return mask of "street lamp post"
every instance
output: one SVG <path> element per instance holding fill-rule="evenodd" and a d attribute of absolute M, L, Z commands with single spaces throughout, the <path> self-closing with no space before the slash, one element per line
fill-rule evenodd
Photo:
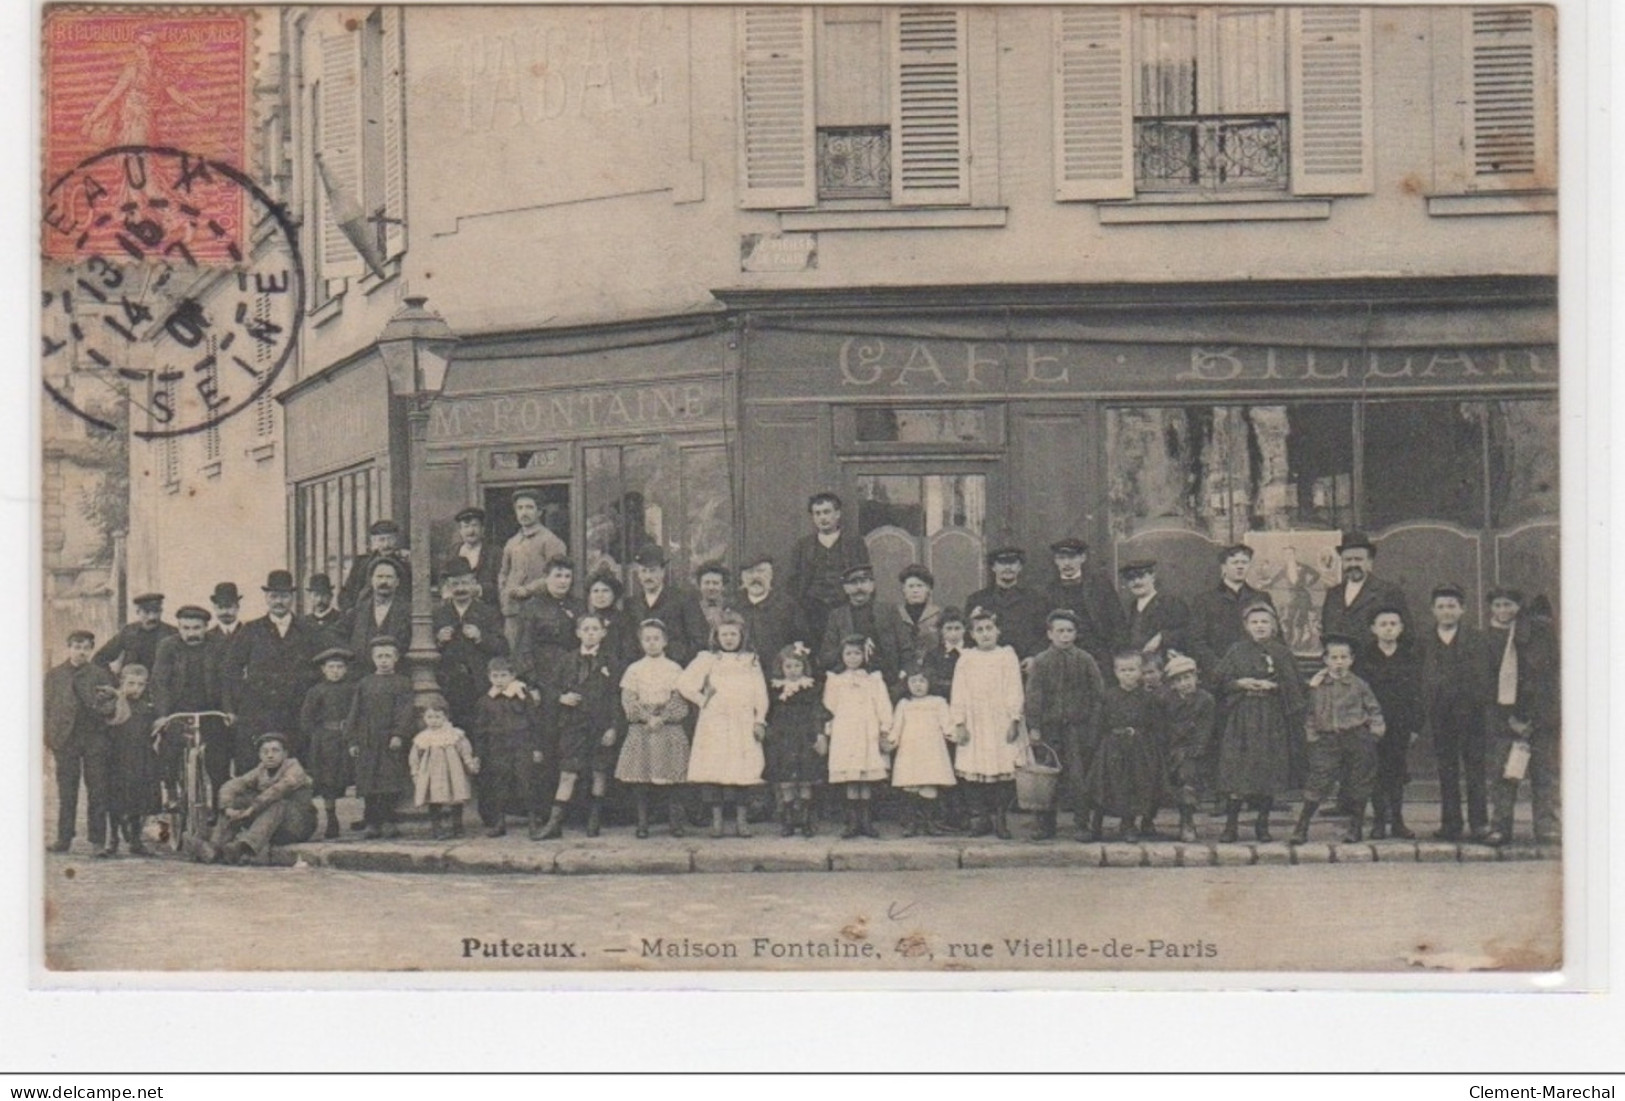
<path fill-rule="evenodd" d="M 427 432 L 431 406 L 442 386 L 457 337 L 441 315 L 426 306 L 425 296 L 409 296 L 381 332 L 375 344 L 383 361 L 392 397 L 408 399 L 410 545 L 420 555 L 420 574 L 412 588 L 410 642 L 406 657 L 416 703 L 421 705 L 426 697 L 439 691 L 436 670 L 440 655 L 433 636 L 430 588 L 430 525 L 429 504 L 423 497 L 427 475 Z"/>

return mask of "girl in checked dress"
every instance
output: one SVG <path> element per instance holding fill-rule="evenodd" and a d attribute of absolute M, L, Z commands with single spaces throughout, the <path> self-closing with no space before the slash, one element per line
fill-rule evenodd
<path fill-rule="evenodd" d="M 712 630 L 709 649 L 697 654 L 677 682 L 678 691 L 699 709 L 687 775 L 688 782 L 701 785 L 702 796 L 711 807 L 711 837 L 722 837 L 725 805 L 733 804 L 737 836 L 748 837 L 746 796 L 750 788 L 761 783 L 765 761 L 762 747 L 768 706 L 767 684 L 756 655 L 746 647 L 744 620 L 732 609 L 721 612 Z"/>
<path fill-rule="evenodd" d="M 629 727 L 615 772 L 616 779 L 632 788 L 636 802 L 636 835 L 640 840 L 649 836 L 650 789 L 658 787 L 666 792 L 671 836 L 682 837 L 684 810 L 676 789 L 688 779 L 689 747 L 683 724 L 690 708 L 676 688 L 684 668 L 666 656 L 667 626 L 657 618 L 643 619 L 639 629 L 639 640 L 644 656 L 630 665 L 621 679 L 622 706 Z"/>

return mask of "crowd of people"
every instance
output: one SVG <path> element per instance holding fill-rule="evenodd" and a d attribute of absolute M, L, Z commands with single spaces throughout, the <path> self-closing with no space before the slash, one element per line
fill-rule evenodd
<path fill-rule="evenodd" d="M 1224 819 L 1220 842 L 1238 841 L 1242 813 L 1253 810 L 1253 838 L 1270 841 L 1270 811 L 1289 790 L 1303 795 L 1291 842 L 1304 843 L 1323 800 L 1338 799 L 1349 842 L 1369 837 L 1414 837 L 1403 817 L 1410 745 L 1429 738 L 1439 771 L 1442 838 L 1508 842 L 1520 783 L 1531 784 L 1536 840 L 1558 841 L 1558 649 L 1549 611 L 1510 587 L 1489 591 L 1487 628 L 1468 626 L 1465 590 L 1440 582 L 1423 617 L 1414 617 L 1399 586 L 1375 573 L 1376 547 L 1362 532 L 1348 532 L 1337 549 L 1342 575 L 1318 611 L 1323 655 L 1310 673 L 1285 641 L 1272 597 L 1246 581 L 1253 551 L 1241 543 L 1220 551 L 1215 586 L 1187 598 L 1158 589 L 1156 561 L 1123 562 L 1118 585 L 1090 565 L 1088 543 L 1069 537 L 1049 545 L 1054 570 L 1042 584 L 1026 583 L 1024 550 L 998 546 L 987 557 L 992 583 L 955 608 L 936 604 L 932 571 L 916 564 L 900 572 L 901 603 L 880 602 L 865 542 L 842 526 L 842 501 L 826 491 L 807 502 L 813 529 L 794 543 L 781 586 L 774 557 L 749 557 L 736 579 L 722 562 L 705 563 L 682 585 L 659 544 L 638 548 L 624 578 L 608 569 L 580 579 L 562 540 L 540 523 L 540 500 L 522 491 L 513 498 L 519 530 L 499 552 L 486 544 L 487 515 L 475 507 L 456 515 L 461 543 L 431 574 L 438 693 L 422 694 L 400 669 L 411 640 L 412 565 L 392 521 L 372 525 L 368 551 L 337 590 L 326 574 L 311 576 L 304 612 L 290 571 L 272 570 L 262 587 L 267 614 L 244 623 L 240 590 L 228 580 L 165 623 L 161 593 L 135 597 L 136 619 L 99 647 L 89 631 L 70 632 L 66 658 L 46 674 L 46 742 L 54 755 L 60 810 L 53 852 L 68 852 L 76 833 L 80 787 L 87 789 L 89 840 L 98 855 L 144 852 L 143 822 L 175 799 L 181 743 L 157 726 L 164 715 L 194 715 L 215 800 L 213 833 L 194 853 L 200 860 L 269 861 L 272 846 L 342 834 L 337 805 L 353 788 L 365 811 L 350 827 L 370 837 L 399 837 L 401 804 L 424 806 L 434 838 L 465 836 L 464 806 L 474 802 L 486 836 L 502 837 L 517 816 L 533 841 L 561 838 L 573 803 L 586 803 L 585 833 L 599 835 L 612 782 L 630 792 L 636 838 L 649 837 L 652 811 L 683 836 L 695 795 L 708 811 L 710 836 L 750 834 L 753 806 L 769 791 L 781 834 L 815 836 L 819 807 L 839 806 L 842 838 L 876 837 L 875 804 L 898 808 L 906 836 L 961 832 L 1009 840 L 1018 769 L 1059 765 L 1059 798 L 1033 818 L 1033 839 L 1056 838 L 1065 811 L 1078 841 L 1159 837 L 1159 815 L 1177 810 L 1179 838 L 1198 840 L 1198 808 L 1210 798 Z"/>

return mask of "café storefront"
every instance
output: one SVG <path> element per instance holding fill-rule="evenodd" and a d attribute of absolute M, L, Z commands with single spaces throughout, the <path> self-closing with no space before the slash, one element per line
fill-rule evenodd
<path fill-rule="evenodd" d="M 543 523 L 561 537 L 587 573 L 600 568 L 620 569 L 645 541 L 661 544 L 684 575 L 701 561 L 730 558 L 737 512 L 735 505 L 736 431 L 727 333 L 720 317 L 710 317 L 568 331 L 473 338 L 462 341 L 429 416 L 427 483 L 412 499 L 430 509 L 434 561 L 442 561 L 458 542 L 454 514 L 471 503 L 487 510 L 488 541 L 499 549 L 516 529 L 513 494 L 525 488 L 541 495 Z"/>
<path fill-rule="evenodd" d="M 1166 591 L 1193 593 L 1216 583 L 1215 551 L 1237 541 L 1256 548 L 1252 580 L 1307 611 L 1337 579 L 1336 545 L 1343 531 L 1360 528 L 1376 537 L 1380 573 L 1401 583 L 1416 609 L 1436 582 L 1458 581 L 1482 617 L 1481 594 L 1494 584 L 1514 584 L 1557 605 L 1559 496 L 1555 283 L 1525 278 L 1097 288 L 1087 287 L 780 295 L 720 293 L 740 320 L 742 331 L 743 541 L 751 547 L 786 548 L 805 527 L 805 495 L 832 486 L 847 500 L 846 521 L 867 539 L 886 596 L 901 565 L 922 561 L 938 575 L 938 602 L 958 602 L 984 582 L 983 555 L 995 544 L 1027 547 L 1037 577 L 1049 569 L 1046 546 L 1061 535 L 1082 535 L 1105 569 L 1128 557 L 1156 557 Z M 1300 652 L 1318 649 L 1313 615 L 1286 626 Z"/>

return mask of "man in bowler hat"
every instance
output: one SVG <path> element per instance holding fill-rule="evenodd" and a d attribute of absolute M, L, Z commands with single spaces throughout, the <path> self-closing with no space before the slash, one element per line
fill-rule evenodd
<path fill-rule="evenodd" d="M 1378 609 L 1388 607 L 1399 609 L 1403 622 L 1411 622 L 1404 591 L 1397 585 L 1375 575 L 1376 546 L 1364 532 L 1350 530 L 1336 549 L 1341 563 L 1342 581 L 1340 585 L 1327 591 L 1321 610 L 1320 639 L 1334 634 L 1361 640 L 1369 636 L 1371 624 Z"/>
<path fill-rule="evenodd" d="M 288 569 L 271 570 L 263 589 L 268 614 L 244 624 L 231 640 L 222 670 L 222 693 L 225 711 L 235 716 L 232 739 L 234 764 L 238 775 L 254 770 L 259 760 L 256 740 L 266 732 L 284 733 L 297 740 L 299 714 L 305 693 L 319 676 L 312 659 L 326 644 L 319 629 L 293 614 L 298 590 Z M 291 744 L 290 749 L 298 750 L 304 747 Z"/>
<path fill-rule="evenodd" d="M 214 611 L 215 623 L 208 628 L 208 636 L 229 642 L 240 626 L 241 595 L 235 582 L 223 581 L 215 586 L 210 598 Z"/>

